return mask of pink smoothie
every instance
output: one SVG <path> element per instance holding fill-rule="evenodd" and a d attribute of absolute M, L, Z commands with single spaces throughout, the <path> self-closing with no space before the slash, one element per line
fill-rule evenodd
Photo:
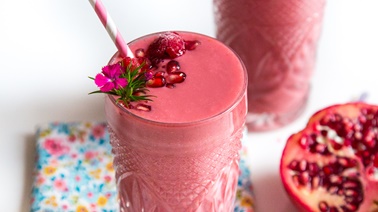
<path fill-rule="evenodd" d="M 114 104 L 114 99 L 111 95 L 106 98 L 105 108 L 111 134 L 111 141 L 115 155 L 115 163 L 121 199 L 121 206 L 126 211 L 139 211 L 143 210 L 166 211 L 233 211 L 233 207 L 238 173 L 238 166 L 241 132 L 243 128 L 246 114 L 246 74 L 243 66 L 239 59 L 231 50 L 215 39 L 199 34 L 184 32 L 178 32 L 186 40 L 197 40 L 201 43 L 194 51 L 188 51 L 182 56 L 175 59 L 181 64 L 181 71 L 185 72 L 187 77 L 183 83 L 177 84 L 175 88 L 150 88 L 151 94 L 156 96 L 150 104 L 152 108 L 150 112 L 139 111 L 134 109 L 129 110 Z M 130 43 L 130 49 L 147 48 L 150 43 L 160 35 L 154 34 L 136 40 Z M 167 61 L 158 66 L 163 66 Z"/>
<path fill-rule="evenodd" d="M 248 110 L 249 114 L 247 118 L 249 129 L 253 131 L 272 129 L 285 125 L 295 119 L 302 111 L 306 103 L 310 87 L 310 81 L 315 65 L 317 43 L 321 30 L 325 0 L 236 0 L 214 0 L 217 29 L 217 38 L 230 46 L 239 54 L 246 66 L 248 73 Z"/>

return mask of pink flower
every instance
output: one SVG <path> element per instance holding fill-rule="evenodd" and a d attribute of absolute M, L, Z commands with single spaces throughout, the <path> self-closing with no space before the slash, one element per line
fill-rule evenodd
<path fill-rule="evenodd" d="M 93 193 L 92 192 L 88 192 L 87 195 L 87 197 L 91 198 L 93 195 Z"/>
<path fill-rule="evenodd" d="M 109 198 L 113 195 L 111 193 L 107 193 L 104 195 L 108 198 Z"/>
<path fill-rule="evenodd" d="M 105 126 L 103 125 L 97 125 L 93 127 L 92 132 L 93 136 L 97 139 L 99 139 L 103 137 L 105 133 Z"/>
<path fill-rule="evenodd" d="M 106 66 L 102 69 L 102 73 L 97 74 L 95 78 L 95 84 L 99 87 L 102 92 L 108 92 L 114 89 L 118 89 L 121 87 L 125 87 L 128 83 L 126 79 L 124 78 L 119 78 L 123 71 L 122 66 L 118 63 L 115 64 Z"/>
<path fill-rule="evenodd" d="M 66 191 L 67 187 L 66 188 L 66 183 L 65 181 L 61 179 L 58 179 L 54 181 L 54 188 L 61 191 Z"/>
<path fill-rule="evenodd" d="M 90 160 L 94 158 L 97 154 L 95 152 L 89 151 L 84 154 L 86 160 Z"/>
<path fill-rule="evenodd" d="M 44 147 L 48 153 L 50 153 L 52 155 L 59 156 L 64 154 L 68 152 L 68 147 L 65 146 L 61 144 L 61 140 L 50 139 L 46 139 L 46 141 L 44 143 Z"/>
<path fill-rule="evenodd" d="M 37 183 L 38 185 L 42 185 L 45 181 L 45 178 L 41 176 L 38 176 L 37 179 Z"/>
<path fill-rule="evenodd" d="M 104 178 L 104 179 L 106 182 L 110 182 L 112 179 L 112 177 L 108 175 L 107 174 Z"/>

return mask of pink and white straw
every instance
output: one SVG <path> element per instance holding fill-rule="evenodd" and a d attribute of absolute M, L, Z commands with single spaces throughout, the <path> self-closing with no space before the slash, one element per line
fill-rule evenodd
<path fill-rule="evenodd" d="M 113 20 L 105 8 L 101 0 L 89 0 L 97 15 L 106 29 L 109 35 L 115 44 L 118 50 L 122 56 L 126 57 L 134 57 L 133 53 L 125 42 L 114 22 Z"/>

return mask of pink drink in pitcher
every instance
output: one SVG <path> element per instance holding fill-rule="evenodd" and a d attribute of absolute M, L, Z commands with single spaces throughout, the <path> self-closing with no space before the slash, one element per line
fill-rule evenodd
<path fill-rule="evenodd" d="M 268 130 L 283 126 L 292 121 L 300 115 L 306 104 L 310 89 L 310 80 L 315 67 L 317 43 L 321 30 L 325 0 L 214 0 L 215 14 L 217 29 L 217 38 L 235 50 L 244 62 L 248 73 L 248 105 L 247 126 L 250 131 Z"/>
<path fill-rule="evenodd" d="M 188 48 L 181 56 L 174 59 L 176 67 L 170 74 L 168 68 L 172 59 L 165 59 L 155 64 L 153 70 L 154 76 L 161 81 L 154 81 L 148 89 L 153 101 L 147 103 L 148 107 L 138 110 L 136 106 L 131 110 L 116 102 L 117 97 L 108 94 L 105 101 L 105 109 L 111 137 L 111 142 L 115 156 L 114 162 L 120 199 L 121 211 L 201 211 L 205 212 L 218 211 L 233 211 L 238 175 L 239 151 L 241 147 L 240 141 L 247 111 L 246 89 L 247 83 L 246 72 L 242 63 L 232 50 L 213 38 L 195 33 L 187 32 L 173 33 L 186 41 L 195 41 L 198 46 L 193 50 Z M 172 35 L 172 31 L 167 33 L 162 32 L 149 35 L 139 38 L 128 44 L 137 57 L 141 49 L 146 50 L 157 40 Z M 170 84 L 169 79 L 173 72 L 184 72 L 184 81 L 180 83 Z M 156 75 L 165 76 L 163 86 L 155 86 L 155 82 L 163 83 L 161 79 Z M 121 59 L 117 53 L 112 59 L 110 63 L 114 63 Z M 148 111 L 143 110 L 150 107 Z"/>

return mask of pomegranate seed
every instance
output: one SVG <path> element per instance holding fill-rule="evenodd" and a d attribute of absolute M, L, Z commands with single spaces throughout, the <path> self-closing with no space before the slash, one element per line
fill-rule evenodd
<path fill-rule="evenodd" d="M 371 149 L 375 147 L 376 145 L 376 140 L 375 140 L 376 138 L 374 132 L 370 131 L 369 130 L 367 134 L 366 132 L 366 136 L 365 134 L 364 137 L 363 141 L 366 147 L 370 148 Z"/>
<path fill-rule="evenodd" d="M 357 132 L 362 130 L 363 126 L 362 125 L 357 123 L 357 125 L 356 123 L 353 127 L 353 131 L 356 131 Z"/>
<path fill-rule="evenodd" d="M 165 72 L 163 71 L 157 71 L 154 75 L 154 77 L 164 77 L 165 76 Z"/>
<path fill-rule="evenodd" d="M 144 58 L 145 57 L 145 53 L 144 49 L 140 48 L 141 49 L 137 49 L 135 52 L 135 57 L 140 58 Z"/>
<path fill-rule="evenodd" d="M 298 171 L 298 166 L 299 162 L 296 160 L 292 160 L 294 161 L 291 161 L 288 167 L 292 170 L 297 171 Z"/>
<path fill-rule="evenodd" d="M 365 115 L 365 116 L 369 113 L 370 113 L 368 109 L 366 108 L 361 108 L 360 110 L 361 114 Z"/>
<path fill-rule="evenodd" d="M 378 116 L 374 116 L 376 117 L 373 119 L 372 120 L 372 124 L 371 122 L 372 127 L 377 127 L 378 125 Z"/>
<path fill-rule="evenodd" d="M 167 83 L 166 86 L 167 88 L 171 88 L 171 89 L 176 87 L 175 84 L 169 83 Z"/>
<path fill-rule="evenodd" d="M 142 111 L 147 111 L 145 112 L 151 111 L 151 106 L 145 104 L 139 103 L 141 104 L 137 104 L 135 107 L 135 109 Z"/>
<path fill-rule="evenodd" d="M 336 208 L 338 207 L 332 206 L 334 207 L 329 208 L 329 212 L 338 212 L 340 211 Z"/>
<path fill-rule="evenodd" d="M 358 192 L 353 189 L 346 189 L 345 188 L 344 193 L 346 196 L 351 196 L 355 197 L 359 195 Z"/>
<path fill-rule="evenodd" d="M 373 167 L 378 168 L 378 155 L 377 153 L 374 157 L 373 163 Z"/>
<path fill-rule="evenodd" d="M 316 152 L 320 154 L 325 154 L 327 151 L 327 146 L 324 144 L 317 144 L 315 147 Z"/>
<path fill-rule="evenodd" d="M 194 50 L 199 44 L 200 46 L 200 42 L 196 40 L 192 41 L 185 41 L 185 48 L 188 50 Z"/>
<path fill-rule="evenodd" d="M 292 178 L 293 184 L 298 187 L 300 185 L 299 182 L 299 175 L 293 175 Z"/>
<path fill-rule="evenodd" d="M 343 211 L 356 211 L 358 208 L 359 207 L 354 204 L 351 203 L 346 205 L 343 207 L 342 205 L 341 208 L 345 210 Z"/>
<path fill-rule="evenodd" d="M 359 146 L 361 141 L 359 140 L 354 139 L 351 141 L 351 145 L 354 150 L 357 150 Z"/>
<path fill-rule="evenodd" d="M 329 141 L 331 145 L 334 150 L 340 150 L 343 146 L 343 145 L 337 142 L 333 139 L 330 139 Z"/>
<path fill-rule="evenodd" d="M 330 178 L 330 182 L 334 184 L 341 184 L 343 179 L 342 178 L 341 176 L 335 175 L 331 175 Z"/>
<path fill-rule="evenodd" d="M 304 136 L 299 140 L 299 144 L 303 149 L 307 149 L 309 146 L 309 141 L 310 137 L 308 136 Z"/>
<path fill-rule="evenodd" d="M 339 190 L 339 187 L 337 186 L 332 186 L 328 188 L 328 192 L 331 194 L 337 194 Z"/>
<path fill-rule="evenodd" d="M 154 88 L 158 87 L 162 87 L 165 86 L 166 82 L 166 81 L 164 77 L 153 77 L 152 79 L 148 80 L 147 79 L 146 86 L 149 87 Z"/>
<path fill-rule="evenodd" d="M 306 135 L 302 137 L 301 138 L 299 141 L 300 146 L 304 149 L 308 149 L 308 148 L 313 146 L 315 143 L 315 141 L 317 136 L 316 134 L 312 134 L 310 135 Z"/>
<path fill-rule="evenodd" d="M 357 201 L 353 198 L 355 197 L 350 196 L 346 196 L 344 199 L 346 203 L 353 203 Z"/>
<path fill-rule="evenodd" d="M 326 137 L 328 133 L 328 131 L 326 130 L 321 130 L 320 132 L 322 136 Z"/>
<path fill-rule="evenodd" d="M 360 140 L 361 140 L 363 136 L 361 132 L 355 132 L 354 137 L 355 139 Z"/>
<path fill-rule="evenodd" d="M 349 180 L 345 182 L 344 183 L 343 185 L 344 189 L 352 188 L 356 188 L 360 186 L 359 185 L 358 181 L 354 180 Z"/>
<path fill-rule="evenodd" d="M 305 160 L 301 160 L 298 165 L 299 171 L 303 172 L 306 171 L 308 166 L 307 165 L 307 161 Z"/>
<path fill-rule="evenodd" d="M 299 176 L 298 180 L 299 180 L 300 185 L 304 185 L 303 186 L 308 184 L 310 181 L 310 177 L 308 173 L 309 172 L 302 172 Z"/>
<path fill-rule="evenodd" d="M 342 166 L 346 168 L 351 168 L 356 166 L 357 165 L 357 161 L 351 159 L 346 157 L 339 157 L 337 162 Z"/>
<path fill-rule="evenodd" d="M 183 72 L 174 72 L 170 74 L 169 74 L 167 78 L 167 81 L 170 83 L 181 83 L 185 80 L 186 76 L 187 75 Z"/>
<path fill-rule="evenodd" d="M 320 201 L 318 206 L 320 211 L 323 212 L 328 212 L 329 208 L 328 204 L 326 204 L 328 203 L 324 201 Z"/>
<path fill-rule="evenodd" d="M 146 92 L 144 91 L 138 91 L 140 90 L 133 92 L 133 95 L 136 96 L 141 96 L 146 94 Z"/>
<path fill-rule="evenodd" d="M 368 166 L 373 162 L 370 156 L 366 157 L 363 157 L 362 160 L 363 163 L 366 168 Z"/>
<path fill-rule="evenodd" d="M 331 119 L 331 115 L 329 114 L 326 115 L 322 118 L 321 119 L 319 122 L 320 125 L 327 126 Z"/>
<path fill-rule="evenodd" d="M 337 192 L 337 195 L 342 196 L 344 195 L 344 190 L 343 189 L 339 189 Z"/>
<path fill-rule="evenodd" d="M 324 166 L 323 169 L 323 173 L 327 176 L 331 176 L 329 175 L 333 174 L 333 169 L 329 164 L 328 166 Z"/>
<path fill-rule="evenodd" d="M 180 70 L 180 66 L 178 62 L 174 60 L 172 60 L 168 62 L 166 66 L 166 69 L 167 73 L 170 73 Z"/>
<path fill-rule="evenodd" d="M 308 165 L 308 169 L 311 176 L 317 175 L 319 172 L 319 166 L 315 163 L 309 163 Z"/>
<path fill-rule="evenodd" d="M 342 173 L 345 169 L 345 167 L 340 164 L 336 162 L 336 163 L 333 164 L 332 169 L 333 167 L 333 172 L 334 174 L 338 174 Z"/>

